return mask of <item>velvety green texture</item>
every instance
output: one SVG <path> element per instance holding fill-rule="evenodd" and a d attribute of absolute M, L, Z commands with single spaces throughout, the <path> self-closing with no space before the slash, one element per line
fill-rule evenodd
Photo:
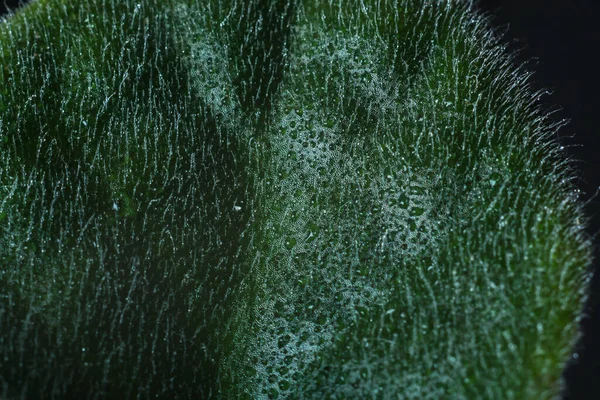
<path fill-rule="evenodd" d="M 6 398 L 98 399 L 199 398 L 550 399 L 561 391 L 561 373 L 577 337 L 577 321 L 584 299 L 591 248 L 572 168 L 554 138 L 557 127 L 528 85 L 529 73 L 518 68 L 484 18 L 466 1 L 374 0 L 323 1 L 277 0 L 90 0 L 84 1 L 38 0 L 0 23 L 0 395 Z"/>

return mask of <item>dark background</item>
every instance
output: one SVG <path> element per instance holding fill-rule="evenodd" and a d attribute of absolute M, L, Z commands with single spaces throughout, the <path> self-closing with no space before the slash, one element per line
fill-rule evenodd
<path fill-rule="evenodd" d="M 504 33 L 511 50 L 517 52 L 518 63 L 525 63 L 534 71 L 533 84 L 536 89 L 550 89 L 551 93 L 540 100 L 552 109 L 561 108 L 554 115 L 555 120 L 570 119 L 570 123 L 559 131 L 559 139 L 567 149 L 569 155 L 576 160 L 580 178 L 577 183 L 587 204 L 587 213 L 592 219 L 588 231 L 595 239 L 597 245 L 600 241 L 600 196 L 596 193 L 600 185 L 600 85 L 599 72 L 600 31 L 598 27 L 600 12 L 600 0 L 475 0 L 477 7 L 493 16 L 492 23 L 499 31 Z M 593 273 L 590 297 L 581 324 L 584 336 L 575 350 L 579 357 L 565 371 L 568 392 L 564 399 L 600 399 L 600 306 L 600 273 L 598 269 L 600 262 L 596 261 L 592 267 Z M 0 0 L 0 15 L 5 12 L 7 6 L 13 8 L 20 2 L 12 0 Z M 600 259 L 600 250 L 595 251 L 596 260 Z"/>

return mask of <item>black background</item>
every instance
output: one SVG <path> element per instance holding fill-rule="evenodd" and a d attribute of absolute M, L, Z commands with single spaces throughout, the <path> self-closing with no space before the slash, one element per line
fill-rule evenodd
<path fill-rule="evenodd" d="M 600 185 L 600 80 L 598 76 L 600 69 L 597 53 L 600 49 L 600 31 L 598 27 L 600 12 L 600 0 L 476 0 L 476 6 L 492 16 L 492 23 L 499 32 L 503 32 L 511 50 L 517 52 L 517 62 L 527 63 L 529 69 L 535 72 L 532 85 L 537 89 L 550 89 L 551 93 L 540 99 L 551 109 L 561 108 L 554 115 L 555 120 L 570 119 L 570 123 L 559 131 L 559 139 L 576 163 L 580 178 L 577 183 L 587 204 L 587 213 L 592 219 L 588 230 L 597 245 L 600 241 L 598 237 L 600 230 L 600 196 L 596 193 Z M 600 297 L 600 273 L 598 269 L 599 262 L 595 261 L 592 267 L 593 275 L 589 300 L 586 306 L 581 324 L 584 335 L 575 351 L 579 357 L 565 370 L 568 392 L 564 394 L 564 399 L 600 399 L 600 309 L 597 305 Z M 18 1 L 10 0 L 0 0 L 0 15 L 4 13 L 7 5 L 12 8 L 17 7 Z M 597 248 L 595 255 L 597 261 L 600 257 L 600 252 Z"/>

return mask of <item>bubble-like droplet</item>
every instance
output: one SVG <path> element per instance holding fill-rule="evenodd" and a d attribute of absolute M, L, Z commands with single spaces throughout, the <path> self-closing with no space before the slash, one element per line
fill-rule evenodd
<path fill-rule="evenodd" d="M 416 185 L 413 185 L 409 187 L 409 191 L 412 195 L 419 196 L 424 195 L 425 193 L 425 189 L 421 187 Z"/>
<path fill-rule="evenodd" d="M 284 347 L 290 342 L 291 338 L 289 334 L 282 337 L 278 340 L 278 346 L 280 349 Z"/>
<path fill-rule="evenodd" d="M 309 281 L 310 280 L 306 277 L 303 277 L 297 280 L 298 285 L 302 288 L 306 287 Z"/>
<path fill-rule="evenodd" d="M 285 247 L 289 250 L 293 249 L 297 243 L 297 242 L 296 238 L 292 237 L 289 237 L 285 242 Z"/>
<path fill-rule="evenodd" d="M 414 207 L 410 209 L 409 214 L 411 216 L 422 216 L 425 210 L 421 207 Z"/>
<path fill-rule="evenodd" d="M 277 389 L 273 388 L 272 388 L 268 390 L 268 398 L 271 399 L 277 399 L 279 397 L 279 393 Z"/>
<path fill-rule="evenodd" d="M 303 331 L 300 336 L 299 338 L 299 342 L 302 343 L 307 341 L 310 337 L 310 333 L 307 331 Z"/>
<path fill-rule="evenodd" d="M 403 209 L 407 209 L 409 206 L 409 197 L 404 193 L 403 193 L 398 196 L 397 203 L 398 207 L 402 208 Z"/>
<path fill-rule="evenodd" d="M 285 391 L 286 391 L 290 388 L 290 384 L 289 381 L 285 380 L 283 380 L 279 382 L 279 386 L 280 390 Z"/>
<path fill-rule="evenodd" d="M 409 219 L 408 222 L 408 224 L 410 231 L 416 231 L 417 227 L 417 225 L 414 219 Z"/>

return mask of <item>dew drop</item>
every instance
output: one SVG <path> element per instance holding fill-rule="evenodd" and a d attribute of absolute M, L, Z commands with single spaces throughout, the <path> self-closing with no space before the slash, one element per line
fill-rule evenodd
<path fill-rule="evenodd" d="M 289 250 L 290 250 L 296 246 L 297 240 L 293 237 L 291 237 L 287 239 L 285 243 L 285 247 Z"/>
<path fill-rule="evenodd" d="M 397 203 L 399 207 L 403 209 L 407 209 L 409 205 L 409 197 L 405 194 L 403 193 L 398 196 L 398 200 Z"/>

